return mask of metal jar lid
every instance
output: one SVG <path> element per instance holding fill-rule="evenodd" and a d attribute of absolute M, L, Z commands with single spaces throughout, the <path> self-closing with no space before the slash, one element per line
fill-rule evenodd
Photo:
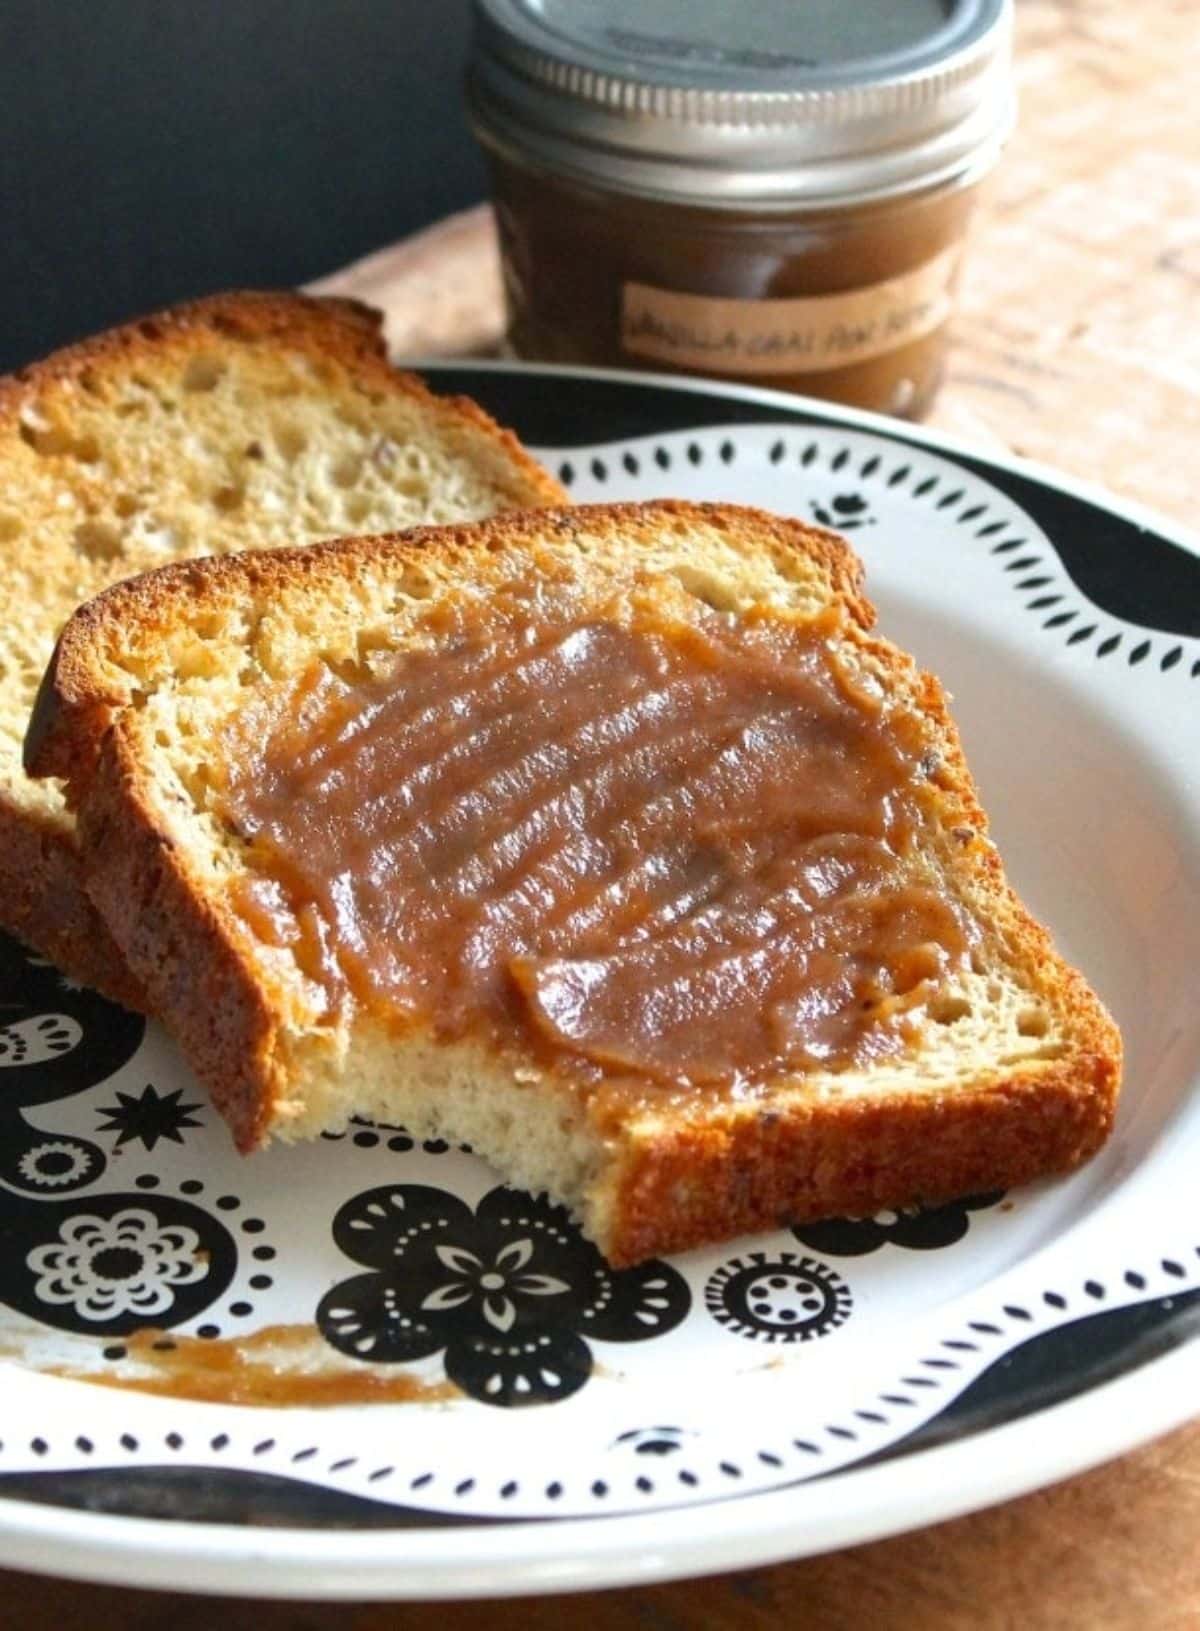
<path fill-rule="evenodd" d="M 476 132 L 484 143 L 511 159 L 605 189 L 663 200 L 732 208 L 854 203 L 908 192 L 981 171 L 991 163 L 1012 122 L 1011 0 L 475 0 L 475 33 L 467 93 Z"/>

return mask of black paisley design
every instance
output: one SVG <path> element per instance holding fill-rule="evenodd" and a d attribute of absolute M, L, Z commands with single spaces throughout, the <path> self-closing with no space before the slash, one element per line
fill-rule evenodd
<path fill-rule="evenodd" d="M 125 1010 L 60 974 L 53 966 L 25 951 L 14 939 L 0 933 L 0 1075 L 6 1108 L 15 1101 L 25 1108 L 59 1099 L 103 1081 L 133 1057 L 145 1034 L 145 1018 Z"/>
<path fill-rule="evenodd" d="M 188 1199 L 141 1193 L 77 1194 L 104 1176 L 109 1158 L 100 1145 L 74 1134 L 38 1131 L 26 1112 L 73 1096 L 107 1080 L 134 1056 L 145 1034 L 145 1020 L 84 989 L 0 933 L 0 1302 L 41 1324 L 72 1332 L 117 1337 L 148 1325 L 171 1327 L 192 1319 L 223 1295 L 233 1281 L 238 1261 L 237 1243 L 221 1222 Z M 115 1104 L 102 1112 L 101 1130 L 116 1132 L 118 1146 L 135 1138 L 150 1150 L 159 1138 L 179 1142 L 179 1128 L 193 1126 L 197 1105 L 181 1103 L 182 1089 L 160 1096 L 149 1086 L 140 1096 L 117 1092 Z"/>
<path fill-rule="evenodd" d="M 65 978 L 49 964 L 24 951 L 14 939 L 0 933 L 0 1182 L 26 1194 L 67 1193 L 94 1181 L 106 1170 L 107 1156 L 94 1142 L 73 1136 L 49 1139 L 28 1125 L 26 1110 L 66 1098 L 104 1081 L 132 1057 L 144 1037 L 145 1021 Z"/>
<path fill-rule="evenodd" d="M 675 1328 L 689 1312 L 690 1294 L 682 1277 L 662 1261 L 619 1272 L 611 1270 L 561 1207 L 504 1186 L 489 1191 L 474 1212 L 460 1199 L 438 1188 L 392 1184 L 368 1191 L 344 1205 L 334 1220 L 333 1235 L 341 1251 L 372 1271 L 341 1282 L 321 1300 L 316 1321 L 327 1341 L 351 1357 L 385 1363 L 412 1362 L 443 1351 L 446 1377 L 479 1402 L 508 1407 L 561 1400 L 581 1389 L 593 1370 L 589 1339 L 620 1342 L 647 1340 Z"/>
<path fill-rule="evenodd" d="M 994 1191 L 967 1197 L 936 1207 L 914 1207 L 884 1211 L 866 1219 L 837 1218 L 793 1227 L 792 1232 L 798 1241 L 816 1251 L 832 1256 L 859 1256 L 872 1252 L 889 1243 L 913 1250 L 931 1250 L 951 1246 L 965 1237 L 970 1225 L 970 1213 L 995 1206 L 1004 1199 L 1005 1191 Z"/>
<path fill-rule="evenodd" d="M 75 1333 L 121 1336 L 146 1326 L 171 1327 L 193 1318 L 221 1296 L 233 1280 L 238 1258 L 236 1243 L 224 1225 L 191 1202 L 167 1196 L 118 1193 L 34 1205 L 0 1194 L 0 1302 L 43 1324 Z"/>

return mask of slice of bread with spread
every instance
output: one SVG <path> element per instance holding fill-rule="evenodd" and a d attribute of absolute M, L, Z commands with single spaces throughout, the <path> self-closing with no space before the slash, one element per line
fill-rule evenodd
<path fill-rule="evenodd" d="M 1082 976 L 1066 964 L 1007 884 L 938 682 L 874 632 L 857 559 L 837 536 L 744 508 L 663 503 L 520 513 L 470 525 L 172 566 L 109 590 L 71 618 L 44 681 L 25 747 L 33 775 L 61 777 L 78 820 L 87 885 L 113 936 L 245 1149 L 340 1127 L 356 1112 L 470 1144 L 513 1182 L 564 1201 L 615 1265 L 780 1223 L 944 1199 L 1068 1170 L 1097 1151 L 1111 1127 L 1120 1076 L 1120 1035 Z"/>
<path fill-rule="evenodd" d="M 31 783 L 20 771 L 20 744 L 37 684 L 59 631 L 76 606 L 113 582 L 177 558 L 296 544 L 333 535 L 475 518 L 513 507 L 567 502 L 558 484 L 472 402 L 439 399 L 386 362 L 376 314 L 351 302 L 315 300 L 292 294 L 233 293 L 184 305 L 86 341 L 0 382 L 0 923 L 69 973 L 137 1006 L 142 998 L 80 886 L 72 823 L 56 786 Z"/>

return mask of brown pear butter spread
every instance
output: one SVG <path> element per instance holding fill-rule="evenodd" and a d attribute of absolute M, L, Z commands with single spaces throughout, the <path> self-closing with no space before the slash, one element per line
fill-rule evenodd
<path fill-rule="evenodd" d="M 938 983 L 966 957 L 972 925 L 922 864 L 918 839 L 928 790 L 926 744 L 918 718 L 881 700 L 837 658 L 832 625 L 700 611 L 683 622 L 631 606 L 577 620 L 531 598 L 522 609 L 467 607 L 441 613 L 427 647 L 403 652 L 383 673 L 345 678 L 323 664 L 262 694 L 225 735 L 224 817 L 247 843 L 251 876 L 234 887 L 233 907 L 263 943 L 289 948 L 335 1015 L 366 1009 L 394 1026 L 521 1047 L 582 1083 L 724 1092 L 787 1071 L 846 1069 L 904 1048 Z"/>
<path fill-rule="evenodd" d="M 461 1396 L 453 1383 L 426 1381 L 405 1368 L 357 1362 L 352 1367 L 328 1364 L 328 1350 L 314 1325 L 271 1325 L 233 1338 L 205 1339 L 148 1327 L 123 1340 L 129 1362 L 109 1369 L 54 1367 L 46 1372 L 107 1387 L 195 1401 L 239 1405 L 306 1408 L 381 1403 L 441 1403 Z"/>
<path fill-rule="evenodd" d="M 947 185 L 897 201 L 763 214 L 608 195 L 493 158 L 492 168 L 511 347 L 521 358 L 558 363 L 649 368 L 722 377 L 803 393 L 907 417 L 918 417 L 930 406 L 943 374 L 961 254 L 979 187 Z"/>

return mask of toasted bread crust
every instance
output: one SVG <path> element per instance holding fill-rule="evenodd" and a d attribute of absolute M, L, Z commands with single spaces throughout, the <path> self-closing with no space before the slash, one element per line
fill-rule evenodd
<path fill-rule="evenodd" d="M 234 291 L 186 303 L 74 344 L 0 381 L 0 437 L 20 424 L 22 415 L 48 393 L 88 392 L 97 381 L 134 375 L 141 364 L 189 357 L 203 348 L 229 340 L 285 344 L 337 362 L 366 388 L 419 402 L 434 422 L 454 431 L 468 426 L 496 452 L 498 469 L 511 481 L 512 504 L 563 504 L 568 500 L 561 486 L 531 458 L 512 433 L 500 427 L 470 399 L 435 397 L 416 376 L 393 369 L 386 358 L 380 314 L 354 301 L 281 292 Z M 0 852 L 0 925 L 53 960 L 61 968 L 123 1004 L 145 1008 L 145 998 L 79 887 L 72 832 L 0 789 L 0 831 L 7 840 Z"/>
<path fill-rule="evenodd" d="M 364 573 L 402 574 L 406 564 L 440 568 L 451 581 L 479 581 L 500 552 L 566 547 L 585 535 L 619 541 L 639 531 L 703 523 L 784 553 L 801 554 L 846 613 L 854 646 L 922 710 L 940 764 L 933 777 L 947 834 L 947 863 L 986 904 L 989 920 L 1033 992 L 1070 1020 L 1070 1044 L 1063 1056 L 996 1062 L 950 1089 L 914 1086 L 875 1096 L 824 1090 L 813 1095 L 796 1078 L 744 1099 L 704 1097 L 694 1109 L 633 1118 L 611 1115 L 601 1094 L 587 1111 L 598 1163 L 583 1210 L 595 1237 L 615 1266 L 789 1221 L 933 1201 L 1071 1169 L 1097 1151 L 1111 1128 L 1119 1085 L 1122 1044 L 1116 1028 L 1083 977 L 1067 965 L 1005 880 L 940 684 L 872 632 L 874 611 L 862 595 L 860 563 L 838 536 L 740 508 L 669 503 L 618 505 L 502 517 L 483 523 L 172 566 L 111 588 L 76 614 L 65 630 L 45 679 L 26 746 L 30 773 L 65 777 L 79 812 L 90 895 L 246 1150 L 270 1135 L 289 1082 L 277 1043 L 284 1029 L 240 920 L 206 889 L 186 853 L 165 834 L 137 737 L 134 680 L 109 658 L 128 650 L 152 657 L 182 615 L 202 619 L 252 599 L 279 602 L 313 584 L 347 589 Z M 542 1081 L 527 1091 L 570 1097 L 571 1085 Z M 501 1056 L 494 1067 L 512 1077 L 512 1061 Z"/>
<path fill-rule="evenodd" d="M 613 530 L 642 521 L 648 506 L 629 503 L 499 515 L 484 521 L 453 526 L 412 528 L 405 533 L 325 542 L 253 555 L 175 562 L 104 590 L 75 614 L 62 633 L 40 687 L 25 740 L 24 767 L 34 778 L 61 777 L 71 786 L 86 772 L 115 713 L 129 702 L 129 687 L 108 688 L 98 675 L 97 654 L 150 643 L 169 628 L 183 596 L 195 614 L 210 614 L 237 602 L 248 592 L 276 597 L 321 576 L 351 575 L 407 557 L 454 567 L 458 561 L 504 549 L 519 549 L 530 540 L 570 543 L 600 515 Z M 655 503 L 654 512 L 665 520 L 700 516 L 717 524 L 751 525 L 782 551 L 796 550 L 799 540 L 851 617 L 864 632 L 874 624 L 875 611 L 862 592 L 862 566 L 838 534 L 743 507 L 666 500 Z"/>
<path fill-rule="evenodd" d="M 271 1044 L 276 1025 L 268 1001 L 231 929 L 228 914 L 207 901 L 185 854 L 160 832 L 140 785 L 139 772 L 118 725 L 109 735 L 95 763 L 95 777 L 79 826 L 80 851 L 87 859 L 87 892 L 102 920 L 112 925 L 116 942 L 156 1013 L 166 1016 L 190 1057 L 204 1063 L 200 1073 L 242 1152 L 262 1144 L 278 1097 Z"/>
<path fill-rule="evenodd" d="M 14 419 L 50 385 L 84 386 L 88 374 L 129 371 L 142 360 L 162 360 L 172 349 L 184 357 L 211 337 L 306 343 L 388 393 L 403 391 L 447 424 L 467 420 L 500 448 L 522 484 L 528 484 L 536 503 L 563 504 L 568 498 L 560 484 L 531 457 L 513 433 L 501 427 L 469 397 L 437 397 L 416 374 L 395 369 L 387 359 L 380 313 L 360 302 L 340 297 L 316 297 L 290 291 L 234 290 L 180 304 L 75 343 L 0 380 L 0 427 Z"/>
<path fill-rule="evenodd" d="M 86 892 L 81 854 L 73 836 L 33 821 L 0 797 L 0 853 L 4 857 L 0 877 L 0 927 L 37 949 L 59 968 L 123 1006 L 144 1012 L 146 999 L 140 982 L 133 976 L 107 926 Z"/>
<path fill-rule="evenodd" d="M 1017 1072 L 969 1092 L 915 1093 L 883 1103 L 858 1100 L 791 1106 L 785 1114 L 746 1106 L 632 1142 L 622 1157 L 605 1208 L 612 1222 L 605 1253 L 615 1268 L 732 1236 L 836 1216 L 869 1217 L 886 1208 L 938 1203 L 990 1189 L 1007 1189 L 1039 1177 L 1069 1172 L 1096 1153 L 1112 1129 L 1121 1068 L 1106 1015 L 1095 1016 L 1095 1047 L 1041 1073 Z"/>

